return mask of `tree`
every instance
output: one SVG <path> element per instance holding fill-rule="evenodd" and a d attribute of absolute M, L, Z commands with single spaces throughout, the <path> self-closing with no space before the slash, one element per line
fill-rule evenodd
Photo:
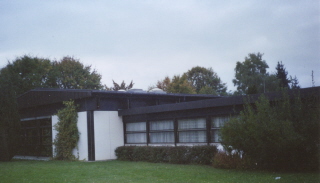
<path fill-rule="evenodd" d="M 187 79 L 192 85 L 195 89 L 198 94 L 202 88 L 206 87 L 206 89 L 201 91 L 202 94 L 210 94 L 214 93 L 220 95 L 225 95 L 227 94 L 226 90 L 227 90 L 226 84 L 221 82 L 221 80 L 219 76 L 211 69 L 213 68 L 206 68 L 198 66 L 196 66 L 189 70 L 185 73 L 187 75 Z M 208 87 L 212 89 L 210 92 L 208 89 Z M 204 91 L 209 91 L 209 93 L 204 93 Z"/>
<path fill-rule="evenodd" d="M 84 66 L 79 60 L 75 59 L 72 57 L 67 56 L 62 58 L 61 61 L 55 61 L 51 64 L 53 69 L 49 72 L 49 77 L 47 83 L 49 87 L 65 89 L 102 89 L 103 87 L 101 84 L 100 79 L 101 81 L 101 75 L 96 72 L 96 70 L 91 71 L 91 66 Z"/>
<path fill-rule="evenodd" d="M 39 88 L 50 88 L 73 89 L 101 89 L 102 87 L 100 81 L 102 76 L 95 71 L 95 70 L 91 72 L 91 66 L 85 66 L 77 60 L 71 57 L 64 57 L 60 62 L 56 61 L 52 62 L 48 59 L 28 56 L 29 55 L 24 55 L 24 56 L 16 58 L 13 62 L 9 62 L 6 67 L 2 68 L 0 71 L 0 76 L 5 78 L 10 79 L 13 88 L 17 95 L 22 94 L 32 89 Z"/>
<path fill-rule="evenodd" d="M 25 55 L 17 58 L 13 62 L 9 62 L 6 67 L 5 67 L 0 70 L 0 74 L 2 77 L 10 80 L 14 90 L 18 96 L 30 90 L 35 88 L 48 87 L 47 82 L 49 75 L 49 73 L 52 68 L 52 66 L 49 59 L 34 57 L 29 56 Z"/>
<path fill-rule="evenodd" d="M 313 69 L 312 71 L 312 75 L 311 73 L 312 81 L 312 87 L 315 87 L 314 74 Z"/>
<path fill-rule="evenodd" d="M 269 68 L 268 64 L 263 60 L 262 59 L 263 54 L 259 53 L 256 54 L 252 53 L 245 57 L 245 62 L 239 62 L 239 60 L 236 64 L 235 71 L 235 79 L 233 79 L 234 86 L 237 86 L 238 93 L 241 94 L 248 94 L 259 93 L 263 93 L 269 91 L 276 91 L 278 87 L 277 80 L 274 76 L 267 73 L 266 69 Z"/>
<path fill-rule="evenodd" d="M 245 109 L 241 112 L 239 117 L 233 118 L 221 129 L 222 144 L 226 147 L 231 147 L 235 150 L 252 159 L 254 163 L 257 163 L 258 168 L 269 169 L 282 169 L 287 170 L 292 169 L 301 170 L 310 168 L 314 169 L 319 166 L 318 146 L 320 142 L 319 129 L 320 116 L 318 112 L 320 106 L 318 99 L 311 97 L 302 100 L 298 94 L 291 100 L 288 94 L 284 91 L 282 98 L 271 103 L 263 94 L 253 107 L 250 103 L 246 104 Z"/>
<path fill-rule="evenodd" d="M 122 82 L 120 85 L 113 80 L 113 84 L 114 86 L 110 88 L 107 88 L 106 86 L 106 90 L 111 90 L 115 91 L 122 90 L 128 90 L 132 88 L 134 84 L 132 80 L 129 85 L 125 85 L 127 84 L 123 81 Z"/>
<path fill-rule="evenodd" d="M 7 161 L 11 160 L 14 155 L 16 155 L 20 145 L 19 130 L 20 132 L 20 121 L 17 104 L 16 99 L 16 95 L 10 78 L 7 78 L 0 75 L 0 91 L 1 89 L 0 98 L 0 117 L 1 115 L 0 122 L 0 161 Z"/>
<path fill-rule="evenodd" d="M 172 93 L 177 93 L 190 94 L 194 94 L 196 93 L 195 90 L 191 84 L 191 83 L 188 82 L 186 74 L 185 74 L 181 76 L 180 75 L 176 75 L 172 78 L 172 82 L 168 85 L 167 90 L 167 92 Z"/>
<path fill-rule="evenodd" d="M 279 81 L 279 86 L 283 88 L 289 88 L 289 85 L 290 81 L 287 77 L 287 75 L 288 73 L 284 67 L 283 63 L 282 65 L 282 60 L 281 62 L 278 62 L 276 68 L 276 77 L 279 79 L 280 83 Z"/>
<path fill-rule="evenodd" d="M 213 88 L 208 86 L 203 86 L 205 87 L 202 87 L 198 93 L 199 94 L 203 94 L 214 95 L 218 95 L 218 93 Z"/>
<path fill-rule="evenodd" d="M 291 75 L 290 78 L 290 88 L 293 89 L 299 89 L 300 87 L 299 82 L 296 76 L 293 78 Z"/>
<path fill-rule="evenodd" d="M 157 82 L 156 87 L 157 88 L 158 88 L 164 91 L 167 91 L 167 89 L 171 82 L 171 79 L 167 76 L 163 79 L 165 80 L 159 81 Z"/>

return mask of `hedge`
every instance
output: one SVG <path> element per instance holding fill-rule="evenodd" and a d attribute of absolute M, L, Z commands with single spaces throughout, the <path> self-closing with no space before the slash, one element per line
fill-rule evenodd
<path fill-rule="evenodd" d="M 163 162 L 161 163 L 184 164 L 197 164 L 210 165 L 212 162 L 214 156 L 218 151 L 216 146 L 178 146 L 174 147 L 166 146 L 121 146 L 116 149 L 115 152 L 118 160 L 133 161 L 142 161 L 158 163 Z"/>

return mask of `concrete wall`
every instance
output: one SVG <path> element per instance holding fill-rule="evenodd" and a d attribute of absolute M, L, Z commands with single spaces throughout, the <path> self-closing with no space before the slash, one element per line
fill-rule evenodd
<path fill-rule="evenodd" d="M 94 123 L 95 145 L 95 160 L 103 160 L 116 159 L 115 152 L 114 152 L 117 147 L 125 145 L 124 144 L 123 125 L 122 118 L 118 116 L 118 112 L 116 111 L 94 111 Z"/>
<path fill-rule="evenodd" d="M 78 144 L 78 149 L 74 149 L 73 152 L 74 155 L 80 159 L 78 160 L 88 160 L 88 150 L 87 131 L 87 113 L 85 112 L 78 112 L 78 129 L 80 133 L 80 136 Z M 55 138 L 57 133 L 58 132 L 54 129 L 54 125 L 58 122 L 58 118 L 55 114 L 53 117 L 52 115 L 52 140 L 53 142 Z M 54 149 L 55 148 L 53 145 L 53 156 L 55 156 Z"/>

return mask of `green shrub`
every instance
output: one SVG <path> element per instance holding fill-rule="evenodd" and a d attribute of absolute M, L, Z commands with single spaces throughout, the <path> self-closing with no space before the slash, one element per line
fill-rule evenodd
<path fill-rule="evenodd" d="M 151 148 L 147 147 L 148 146 L 145 146 L 141 147 L 137 148 L 139 147 L 137 147 L 133 149 L 133 161 L 150 161 L 150 160 L 152 156 Z"/>
<path fill-rule="evenodd" d="M 219 152 L 215 154 L 212 163 L 213 161 L 213 165 L 215 168 L 232 169 L 254 169 L 255 165 L 250 158 L 243 156 L 239 155 L 241 154 L 237 152 L 231 153 L 223 152 Z"/>
<path fill-rule="evenodd" d="M 166 147 L 159 146 L 155 147 L 150 147 L 149 145 L 151 154 L 149 161 L 149 162 L 160 163 L 165 163 L 169 162 L 168 155 L 168 151 L 167 153 L 168 148 Z"/>
<path fill-rule="evenodd" d="M 55 152 L 54 159 L 61 160 L 77 160 L 78 158 L 73 155 L 73 149 L 77 148 L 77 146 L 79 139 L 79 133 L 77 125 L 78 117 L 77 111 L 73 101 L 66 101 L 62 103 L 66 106 L 66 107 L 58 111 L 57 115 L 59 120 L 57 124 L 54 125 L 55 130 L 58 132 L 55 139 L 54 140 L 53 144 L 55 145 Z"/>
<path fill-rule="evenodd" d="M 117 159 L 127 161 L 133 161 L 133 153 L 135 146 L 121 146 L 117 148 L 116 147 L 115 153 L 117 157 Z"/>
<path fill-rule="evenodd" d="M 144 161 L 157 163 L 162 162 L 162 163 L 183 164 L 211 164 L 211 159 L 212 161 L 214 155 L 217 151 L 216 146 L 179 146 L 175 147 L 163 146 L 120 146 L 115 151 L 118 160 L 135 161 Z"/>
<path fill-rule="evenodd" d="M 319 168 L 319 125 L 320 121 L 319 114 L 319 99 L 315 98 L 310 99 L 306 98 L 301 99 L 299 95 L 289 98 L 288 94 L 284 92 L 280 100 L 270 102 L 263 94 L 254 105 L 246 104 L 244 112 L 243 110 L 239 117 L 231 119 L 221 130 L 222 144 L 227 147 L 231 147 L 238 152 L 242 152 L 246 157 L 250 157 L 253 161 L 257 163 L 258 168 L 262 169 L 277 170 L 298 170 L 315 169 Z"/>
<path fill-rule="evenodd" d="M 212 163 L 212 157 L 217 153 L 217 149 L 216 146 L 192 146 L 190 154 L 191 162 L 195 164 L 204 164 L 208 165 Z"/>

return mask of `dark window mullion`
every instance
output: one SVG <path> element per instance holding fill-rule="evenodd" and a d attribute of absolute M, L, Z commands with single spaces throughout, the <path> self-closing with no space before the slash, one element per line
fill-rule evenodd
<path fill-rule="evenodd" d="M 178 129 L 178 120 L 176 119 L 174 119 L 174 142 L 176 147 L 178 142 L 179 144 L 179 135 L 178 132 L 179 134 Z"/>
<path fill-rule="evenodd" d="M 147 147 L 149 145 L 150 141 L 150 123 L 148 120 L 146 123 L 146 136 L 147 140 L 146 138 L 147 142 Z"/>

